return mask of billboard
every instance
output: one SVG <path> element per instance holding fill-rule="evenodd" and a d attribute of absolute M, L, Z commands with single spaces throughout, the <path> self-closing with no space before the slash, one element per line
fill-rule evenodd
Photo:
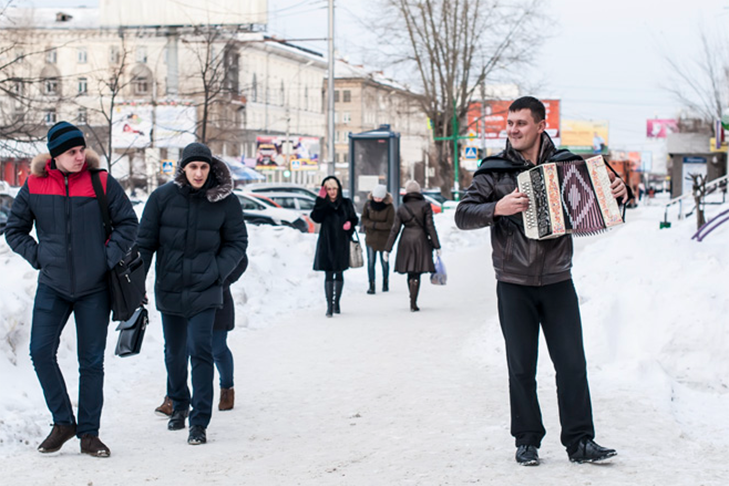
<path fill-rule="evenodd" d="M 148 103 L 119 103 L 114 108 L 112 130 L 112 148 L 117 149 L 143 148 L 150 147 L 154 136 L 154 146 L 158 148 L 182 148 L 196 140 L 195 136 L 197 116 L 196 108 L 193 106 L 162 102 L 154 106 Z M 153 123 L 156 128 L 153 132 Z"/>
<path fill-rule="evenodd" d="M 646 134 L 647 138 L 666 138 L 668 134 L 679 132 L 677 119 L 647 119 L 647 130 Z"/>
<path fill-rule="evenodd" d="M 194 2 L 182 2 L 174 0 L 99 0 L 100 25 L 107 27 L 130 26 L 169 26 L 263 24 L 267 24 L 267 0 L 198 0 Z"/>
<path fill-rule="evenodd" d="M 481 101 L 472 102 L 469 106 L 467 115 L 468 131 L 474 133 L 479 142 L 483 134 L 485 148 L 504 148 L 507 137 L 506 133 L 508 109 L 514 100 L 488 100 L 483 103 L 483 115 Z M 560 100 L 541 100 L 545 106 L 546 114 L 546 131 L 554 141 L 556 145 L 560 145 Z"/>
<path fill-rule="evenodd" d="M 255 168 L 261 170 L 288 170 L 297 171 L 318 170 L 320 151 L 320 140 L 315 137 L 289 137 L 288 143 L 286 137 L 272 136 L 258 136 L 256 140 L 257 150 Z"/>
<path fill-rule="evenodd" d="M 609 145 L 609 121 L 562 120 L 561 127 L 561 147 L 574 151 L 596 153 L 607 153 L 607 149 Z"/>

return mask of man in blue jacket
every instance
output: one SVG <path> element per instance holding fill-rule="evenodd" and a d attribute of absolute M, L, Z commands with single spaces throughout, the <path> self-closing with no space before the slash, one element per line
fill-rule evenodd
<path fill-rule="evenodd" d="M 99 157 L 87 148 L 83 134 L 78 128 L 67 122 L 60 122 L 49 129 L 47 145 L 50 153 L 37 156 L 31 164 L 31 174 L 14 201 L 6 229 L 6 240 L 12 249 L 40 271 L 32 318 L 30 353 L 47 405 L 53 416 L 52 433 L 37 447 L 40 453 L 56 452 L 75 435 L 80 438 L 81 452 L 97 457 L 108 457 L 111 451 L 98 437 L 103 400 L 104 356 L 110 310 L 110 304 L 107 276 L 108 271 L 121 260 L 136 238 L 138 222 L 130 202 L 118 182 L 105 172 L 98 173 L 107 197 L 113 230 L 108 240 L 104 229 L 101 211 L 91 181 L 91 171 L 99 168 Z M 78 421 L 74 412 L 57 359 L 60 335 L 72 312 L 76 323 L 79 373 Z M 35 224 L 38 241 L 30 235 Z"/>

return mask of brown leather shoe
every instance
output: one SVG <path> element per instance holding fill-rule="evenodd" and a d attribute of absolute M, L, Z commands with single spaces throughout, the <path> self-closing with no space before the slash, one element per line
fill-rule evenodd
<path fill-rule="evenodd" d="M 105 458 L 110 456 L 110 449 L 96 436 L 88 434 L 81 435 L 81 452 L 96 457 L 101 457 Z"/>
<path fill-rule="evenodd" d="M 51 432 L 43 442 L 39 445 L 37 450 L 42 453 L 51 453 L 59 451 L 63 444 L 75 436 L 76 432 L 76 424 L 66 425 L 54 424 Z"/>
<path fill-rule="evenodd" d="M 222 411 L 230 410 L 234 408 L 234 390 L 231 386 L 231 388 L 220 388 L 220 399 L 218 409 Z"/>
<path fill-rule="evenodd" d="M 160 406 L 155 409 L 155 413 L 160 416 L 169 417 L 172 415 L 173 409 L 173 403 L 171 399 L 167 396 L 165 396 L 163 402 Z"/>

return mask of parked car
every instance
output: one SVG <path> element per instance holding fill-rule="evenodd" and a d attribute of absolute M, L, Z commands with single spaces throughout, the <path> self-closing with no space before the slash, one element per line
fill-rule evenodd
<path fill-rule="evenodd" d="M 259 193 L 256 195 L 263 195 L 282 207 L 287 209 L 296 210 L 297 212 L 309 214 L 314 207 L 316 198 L 301 193 L 293 192 L 266 192 L 264 193 Z"/>
<path fill-rule="evenodd" d="M 3 234 L 9 217 L 11 209 L 14 199 L 14 197 L 3 189 L 0 193 L 0 234 Z"/>
<path fill-rule="evenodd" d="M 294 228 L 302 232 L 308 233 L 312 231 L 313 224 L 308 217 L 302 216 L 298 212 L 279 207 L 275 207 L 261 199 L 244 193 L 236 189 L 234 193 L 238 198 L 241 204 L 243 211 L 244 219 L 246 223 L 256 225 L 267 224 L 277 226 L 285 226 Z"/>
<path fill-rule="evenodd" d="M 422 191 L 423 195 L 429 196 L 433 199 L 435 199 L 438 203 L 442 205 L 444 203 L 449 200 L 444 196 L 441 193 L 440 189 L 425 189 L 423 190 Z"/>
<path fill-rule="evenodd" d="M 304 194 L 315 198 L 318 196 L 317 192 L 311 190 L 301 185 L 292 183 L 254 183 L 245 185 L 243 188 L 246 192 L 260 193 L 273 192 L 280 192 Z"/>

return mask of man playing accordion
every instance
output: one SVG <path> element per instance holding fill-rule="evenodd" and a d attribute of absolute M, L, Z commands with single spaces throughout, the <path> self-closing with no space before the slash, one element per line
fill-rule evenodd
<path fill-rule="evenodd" d="M 491 228 L 492 257 L 497 281 L 498 313 L 505 342 L 508 368 L 511 415 L 511 433 L 515 437 L 517 464 L 533 466 L 539 464 L 538 449 L 545 434 L 536 389 L 536 375 L 540 325 L 543 331 L 556 373 L 562 444 L 566 447 L 570 461 L 579 463 L 601 462 L 617 454 L 615 450 L 602 447 L 594 442 L 594 430 L 578 301 L 571 275 L 573 246 L 571 234 L 541 241 L 525 237 L 521 214 L 529 207 L 529 197 L 517 189 L 517 176 L 522 172 L 542 163 L 570 161 L 580 158 L 565 150 L 557 150 L 546 131 L 545 106 L 534 97 L 522 97 L 510 105 L 507 120 L 507 141 L 505 151 L 483 160 L 456 211 L 456 224 L 461 229 Z M 620 179 L 610 174 L 612 195 L 625 201 L 627 197 L 626 187 Z"/>

